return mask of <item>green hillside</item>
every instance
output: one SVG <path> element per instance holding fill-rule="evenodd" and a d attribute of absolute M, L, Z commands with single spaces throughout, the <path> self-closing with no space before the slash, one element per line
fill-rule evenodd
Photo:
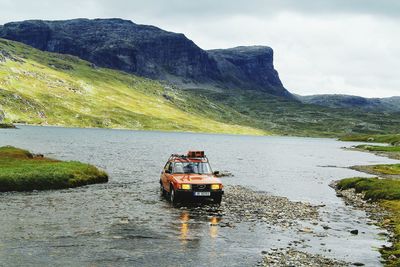
<path fill-rule="evenodd" d="M 199 110 L 185 111 L 182 107 L 178 107 L 174 102 L 176 100 L 183 104 L 188 100 L 190 107 L 200 104 L 198 99 L 189 100 L 175 90 L 157 82 L 116 71 L 97 67 L 76 57 L 45 52 L 40 51 L 16 42 L 0 39 L 0 109 L 4 112 L 6 122 L 37 124 L 37 125 L 55 125 L 85 127 L 99 127 L 179 131 L 210 132 L 263 135 L 268 131 L 237 125 L 234 120 L 220 119 L 218 114 L 236 114 L 231 110 L 226 112 L 225 107 L 215 105 L 205 113 Z"/>
<path fill-rule="evenodd" d="M 159 82 L 118 71 L 101 68 L 72 56 L 43 52 L 17 42 L 0 39 L 0 122 L 25 123 L 39 125 L 52 125 L 86 127 L 93 127 L 179 131 L 263 135 L 270 134 L 312 136 L 341 136 L 345 134 L 387 134 L 400 132 L 400 115 L 393 113 L 377 113 L 358 110 L 332 108 L 302 103 L 296 100 L 277 97 L 264 92 L 237 88 L 223 89 L 218 88 L 182 90 L 167 83 Z"/>

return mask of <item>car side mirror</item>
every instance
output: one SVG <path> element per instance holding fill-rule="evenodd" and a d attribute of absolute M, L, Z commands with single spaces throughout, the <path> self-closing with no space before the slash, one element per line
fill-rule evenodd
<path fill-rule="evenodd" d="M 216 176 L 217 176 L 221 173 L 219 171 L 215 171 L 212 173 Z"/>
<path fill-rule="evenodd" d="M 171 172 L 171 170 L 167 170 L 169 169 L 165 170 L 165 174 L 166 173 L 170 174 Z"/>

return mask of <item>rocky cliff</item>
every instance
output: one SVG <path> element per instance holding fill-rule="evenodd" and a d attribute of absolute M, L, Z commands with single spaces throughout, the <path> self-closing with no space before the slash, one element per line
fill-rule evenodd
<path fill-rule="evenodd" d="M 121 70 L 154 79 L 165 80 L 175 83 L 183 87 L 193 88 L 208 86 L 216 86 L 228 89 L 233 88 L 259 90 L 280 96 L 291 97 L 290 93 L 284 88 L 273 65 L 273 50 L 268 47 L 239 47 L 231 49 L 226 49 L 206 51 L 201 49 L 197 45 L 182 34 L 165 31 L 153 26 L 139 25 L 127 20 L 117 19 L 76 19 L 63 21 L 44 21 L 36 20 L 8 23 L 0 27 L 0 37 L 24 43 L 41 50 L 74 55 L 91 62 L 99 66 Z"/>

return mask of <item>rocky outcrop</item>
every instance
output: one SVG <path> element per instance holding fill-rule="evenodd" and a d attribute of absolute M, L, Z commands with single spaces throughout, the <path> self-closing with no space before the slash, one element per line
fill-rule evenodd
<path fill-rule="evenodd" d="M 8 23 L 0 28 L 0 37 L 21 42 L 42 50 L 47 51 L 74 55 L 91 62 L 99 66 L 121 70 L 154 79 L 166 80 L 182 87 L 189 87 L 216 86 L 224 88 L 237 88 L 255 90 L 261 90 L 278 96 L 291 96 L 289 92 L 284 88 L 273 65 L 273 50 L 268 47 L 240 47 L 229 49 L 204 51 L 184 35 L 166 31 L 153 26 L 139 25 L 127 20 L 117 19 L 76 19 L 63 21 L 44 21 L 36 20 Z"/>
<path fill-rule="evenodd" d="M 285 90 L 282 90 L 283 85 L 279 78 L 278 72 L 274 69 L 273 60 L 273 52 L 272 48 L 265 46 L 242 46 L 229 49 L 208 50 L 209 54 L 213 55 L 217 62 L 218 68 L 222 74 L 224 80 L 231 83 L 230 86 L 238 86 L 242 88 L 254 89 L 271 92 L 276 95 L 290 96 L 289 92 Z"/>

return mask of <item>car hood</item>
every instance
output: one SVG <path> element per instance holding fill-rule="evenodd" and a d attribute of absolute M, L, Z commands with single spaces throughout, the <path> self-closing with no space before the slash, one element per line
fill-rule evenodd
<path fill-rule="evenodd" d="M 183 183 L 198 184 L 204 184 L 221 183 L 221 180 L 212 175 L 207 175 L 189 174 L 174 174 L 174 178 L 178 181 Z"/>

